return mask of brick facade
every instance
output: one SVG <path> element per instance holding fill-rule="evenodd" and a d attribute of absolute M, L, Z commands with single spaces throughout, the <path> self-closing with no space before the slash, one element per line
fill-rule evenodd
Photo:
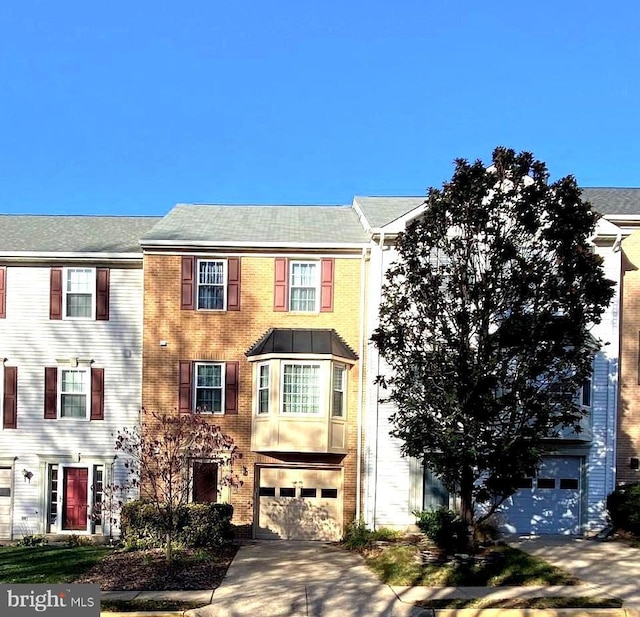
<path fill-rule="evenodd" d="M 144 257 L 144 342 L 143 365 L 143 405 L 147 410 L 168 411 L 177 410 L 179 386 L 179 362 L 187 360 L 239 362 L 237 415 L 213 415 L 211 421 L 220 425 L 223 432 L 232 436 L 243 455 L 242 464 L 249 470 L 242 487 L 231 492 L 235 525 L 250 525 L 254 518 L 256 464 L 275 463 L 337 463 L 344 471 L 344 487 L 343 526 L 354 518 L 356 510 L 356 464 L 358 399 L 361 359 L 349 370 L 347 383 L 348 451 L 347 455 L 279 454 L 276 458 L 251 451 L 252 399 L 254 388 L 251 365 L 244 354 L 269 328 L 333 328 L 356 353 L 360 352 L 360 326 L 361 260 L 360 251 L 348 256 L 323 253 L 322 257 L 335 257 L 333 311 L 313 313 L 274 312 L 274 268 L 276 255 L 218 254 L 222 257 L 240 256 L 241 260 L 240 311 L 211 311 L 181 310 L 181 255 L 155 254 L 148 250 Z M 219 255 L 206 252 L 207 259 Z"/>

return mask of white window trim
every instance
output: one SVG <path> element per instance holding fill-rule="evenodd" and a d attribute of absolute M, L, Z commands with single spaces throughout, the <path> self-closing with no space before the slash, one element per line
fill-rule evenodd
<path fill-rule="evenodd" d="M 228 269 L 228 263 L 227 259 L 221 258 L 203 258 L 197 260 L 196 267 L 196 289 L 195 302 L 196 310 L 207 312 L 219 312 L 227 310 Z M 206 285 L 200 283 L 200 263 L 217 262 L 222 263 L 223 269 L 223 281 L 221 285 L 223 289 L 223 307 L 218 309 L 200 308 L 199 305 L 199 288 Z M 212 286 L 208 284 L 205 286 Z"/>
<path fill-rule="evenodd" d="M 262 417 L 270 415 L 271 411 L 271 397 L 272 371 L 271 362 L 262 362 L 257 365 L 256 374 L 256 415 Z M 260 392 L 266 389 L 267 393 L 267 411 L 260 411 Z M 266 366 L 267 372 L 267 383 L 266 387 L 261 387 L 261 369 Z"/>
<path fill-rule="evenodd" d="M 321 277 L 321 262 L 317 260 L 290 260 L 289 264 L 288 281 L 288 306 L 290 312 L 299 313 L 305 313 L 309 314 L 314 313 L 318 313 L 320 308 L 320 301 L 321 287 L 320 283 Z M 315 287 L 315 305 L 313 310 L 306 310 L 292 309 L 292 294 L 294 287 L 292 283 L 293 279 L 293 266 L 302 264 L 307 265 L 307 264 L 314 265 L 316 274 Z M 296 285 L 295 289 L 302 288 Z M 304 287 L 306 290 L 307 286 Z"/>
<path fill-rule="evenodd" d="M 326 392 L 325 394 L 326 386 L 327 372 L 325 366 L 326 362 L 319 361 L 299 360 L 282 360 L 280 364 L 279 412 L 282 416 L 289 417 L 311 418 L 326 417 L 327 410 Z M 285 365 L 304 366 L 314 366 L 318 367 L 318 411 L 305 413 L 303 412 L 289 412 L 284 410 L 285 393 L 284 393 Z M 333 367 L 330 362 L 328 367 Z"/>
<path fill-rule="evenodd" d="M 225 411 L 226 393 L 226 364 L 223 362 L 203 362 L 194 362 L 193 383 L 193 409 L 197 410 L 197 392 L 198 386 L 197 382 L 198 376 L 198 366 L 221 366 L 221 411 L 200 411 L 197 413 L 208 415 L 224 415 Z M 204 388 L 209 389 L 215 389 L 207 386 L 202 387 Z"/>
<path fill-rule="evenodd" d="M 96 316 L 96 268 L 88 267 L 79 267 L 67 267 L 63 268 L 63 286 L 62 311 L 64 320 L 71 320 L 88 321 L 95 320 Z M 91 290 L 91 313 L 89 317 L 79 316 L 69 316 L 67 313 L 68 273 L 73 270 L 85 270 L 91 272 L 90 280 Z"/>
<path fill-rule="evenodd" d="M 346 405 L 347 383 L 347 369 L 346 365 L 336 362 L 331 362 L 330 366 L 331 400 L 331 408 L 330 413 L 332 418 L 337 419 L 345 419 L 346 415 Z M 339 391 L 342 393 L 342 408 L 339 415 L 335 413 L 334 404 L 334 392 Z M 339 390 L 334 387 L 334 375 L 336 367 L 337 368 L 341 369 L 341 382 Z"/>
<path fill-rule="evenodd" d="M 47 528 L 51 499 L 48 472 L 49 465 L 56 465 L 58 470 L 57 520 L 50 533 L 54 533 L 62 535 L 91 534 L 92 529 L 91 522 L 93 511 L 93 499 L 94 469 L 95 465 L 103 465 L 103 485 L 106 485 L 106 477 L 107 466 L 103 463 L 95 463 L 90 462 L 84 463 L 68 463 L 52 460 L 44 466 L 47 471 L 45 480 L 46 486 L 45 490 L 47 507 L 45 509 L 44 523 Z M 88 469 L 87 482 L 87 524 L 85 529 L 81 530 L 75 530 L 63 529 L 63 511 L 66 495 L 66 489 L 64 483 L 64 470 L 68 468 L 80 468 Z"/>
<path fill-rule="evenodd" d="M 77 366 L 78 367 L 68 366 L 58 367 L 57 388 L 57 412 L 58 420 L 82 422 L 91 420 L 91 369 L 87 367 Z M 67 371 L 81 372 L 87 374 L 87 379 L 86 383 L 87 387 L 85 394 L 86 398 L 86 412 L 85 417 L 62 416 L 62 397 L 63 393 L 62 389 L 63 381 L 63 372 Z"/>

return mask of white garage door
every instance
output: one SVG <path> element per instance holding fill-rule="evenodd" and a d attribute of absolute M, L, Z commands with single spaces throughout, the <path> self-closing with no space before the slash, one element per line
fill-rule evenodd
<path fill-rule="evenodd" d="M 0 467 L 0 540 L 11 540 L 11 484 L 12 468 Z"/>
<path fill-rule="evenodd" d="M 255 537 L 265 539 L 338 540 L 342 537 L 342 471 L 338 469 L 313 469 L 261 468 L 259 474 L 259 519 Z"/>
<path fill-rule="evenodd" d="M 552 534 L 575 535 L 580 533 L 581 473 L 581 458 L 568 456 L 552 456 L 543 458 L 538 474 L 534 477 L 521 479 L 519 483 L 520 488 L 503 506 L 502 510 L 507 519 L 505 527 L 508 531 L 521 534 Z"/>

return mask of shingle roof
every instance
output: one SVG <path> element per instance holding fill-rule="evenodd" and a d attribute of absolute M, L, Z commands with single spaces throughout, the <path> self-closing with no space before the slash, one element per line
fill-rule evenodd
<path fill-rule="evenodd" d="M 424 203 L 426 198 L 413 196 L 399 197 L 368 197 L 358 196 L 354 198 L 354 202 L 361 210 L 371 227 L 382 227 L 407 214 Z M 595 210 L 601 215 L 640 215 L 640 188 L 582 188 L 582 195 L 583 199 L 590 202 Z"/>
<path fill-rule="evenodd" d="M 53 253 L 76 253 L 80 252 L 99 253 L 142 253 L 138 239 L 161 219 L 157 217 L 80 216 L 10 215 L 0 215 L 0 253 L 24 252 Z"/>
<path fill-rule="evenodd" d="M 401 217 L 425 203 L 427 196 L 366 197 L 368 196 L 356 196 L 354 199 L 354 204 L 360 207 L 362 212 L 371 228 L 379 228 L 385 226 Z"/>
<path fill-rule="evenodd" d="M 305 244 L 329 244 L 333 245 L 366 243 L 367 238 L 354 210 L 348 206 L 317 206 L 193 205 L 179 204 L 174 207 L 164 219 L 145 234 L 142 240 L 143 245 L 182 243 L 212 244 L 239 243 L 272 245 Z"/>
<path fill-rule="evenodd" d="M 640 215 L 640 188 L 584 188 L 582 194 L 583 199 L 589 201 L 592 205 L 594 210 L 603 215 Z"/>
<path fill-rule="evenodd" d="M 347 359 L 358 360 L 356 354 L 333 329 L 297 329 L 271 328 L 244 354 L 249 357 L 271 354 L 314 354 L 331 355 Z"/>

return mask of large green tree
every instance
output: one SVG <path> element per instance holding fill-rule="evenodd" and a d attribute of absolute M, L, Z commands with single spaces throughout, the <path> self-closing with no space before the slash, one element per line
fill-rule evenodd
<path fill-rule="evenodd" d="M 581 197 L 581 191 L 572 175 L 551 183 L 546 165 L 527 153 L 500 147 L 494 150 L 490 167 L 479 161 L 456 160 L 454 176 L 439 189 L 429 189 L 424 210 L 397 239 L 397 259 L 387 272 L 379 314 L 379 325 L 371 338 L 391 370 L 378 377 L 395 407 L 392 435 L 402 440 L 403 453 L 423 460 L 457 496 L 463 518 L 472 526 L 485 519 L 514 491 L 516 478 L 531 474 L 538 464 L 547 440 L 568 427 L 579 431 L 583 411 L 574 396 L 592 372 L 593 357 L 600 344 L 590 333 L 612 298 L 612 284 L 603 274 L 601 258 L 594 253 L 590 241 L 598 216 Z"/>

